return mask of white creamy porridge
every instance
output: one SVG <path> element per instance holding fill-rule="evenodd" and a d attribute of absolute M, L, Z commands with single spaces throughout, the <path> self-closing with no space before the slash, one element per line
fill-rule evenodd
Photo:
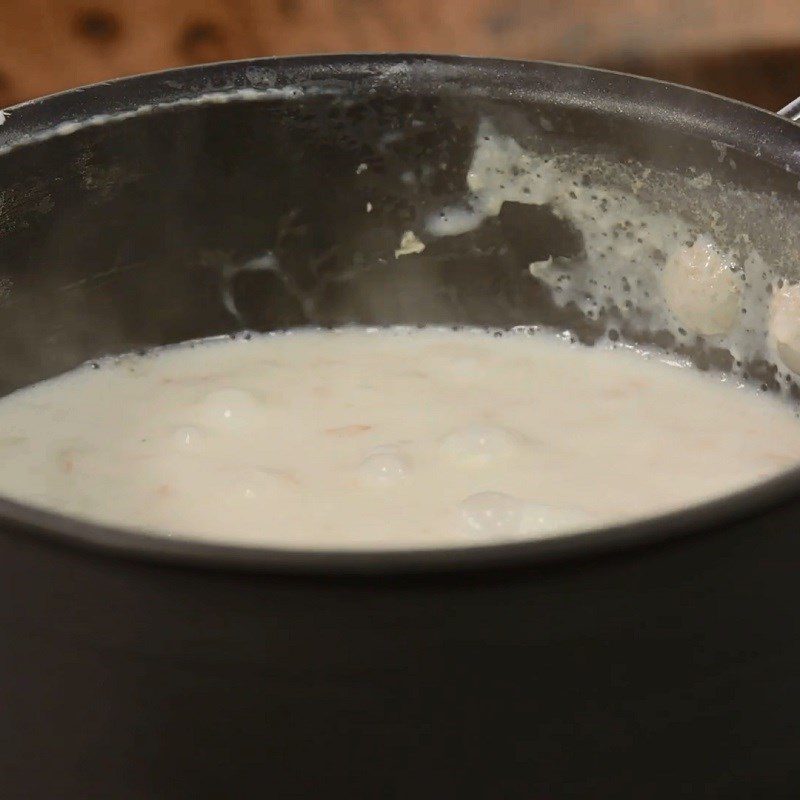
<path fill-rule="evenodd" d="M 709 499 L 771 476 L 795 463 L 800 455 L 800 424 L 789 406 L 722 376 L 701 373 L 661 356 L 599 346 L 590 349 L 547 334 L 403 329 L 306 331 L 210 341 L 105 361 L 20 391 L 0 400 L 0 491 L 7 496 L 94 520 L 188 537 L 293 548 L 335 548 L 443 546 L 530 538 L 635 518 Z"/>

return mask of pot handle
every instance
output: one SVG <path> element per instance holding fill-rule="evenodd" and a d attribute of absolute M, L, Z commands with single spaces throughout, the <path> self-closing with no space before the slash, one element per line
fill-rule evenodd
<path fill-rule="evenodd" d="M 777 114 L 794 122 L 800 122 L 800 96 L 779 110 Z"/>

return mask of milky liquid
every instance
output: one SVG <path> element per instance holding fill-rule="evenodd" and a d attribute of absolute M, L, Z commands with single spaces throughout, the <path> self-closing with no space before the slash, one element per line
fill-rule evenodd
<path fill-rule="evenodd" d="M 796 463 L 800 454 L 800 424 L 789 406 L 718 375 L 704 375 L 660 356 L 600 347 L 587 348 L 544 334 L 514 333 L 498 336 L 482 331 L 348 329 L 334 332 L 310 331 L 209 341 L 101 362 L 0 399 L 0 492 L 15 499 L 96 521 L 183 537 L 290 548 L 396 548 L 479 544 L 533 538 L 628 520 L 696 503 L 765 479 Z"/>

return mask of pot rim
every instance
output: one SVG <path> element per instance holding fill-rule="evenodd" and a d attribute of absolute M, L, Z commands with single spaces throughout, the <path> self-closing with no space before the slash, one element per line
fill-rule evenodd
<path fill-rule="evenodd" d="M 420 54 L 339 54 L 333 55 L 275 57 L 227 61 L 137 75 L 64 91 L 9 107 L 0 130 L 0 160 L 5 154 L 55 135 L 66 135 L 88 125 L 105 124 L 171 107 L 217 102 L 220 93 L 245 101 L 265 101 L 275 90 L 298 82 L 281 83 L 281 69 L 310 85 L 348 75 L 378 82 L 390 81 L 399 91 L 419 90 L 419 78 L 435 78 L 439 91 L 447 91 L 447 79 L 470 77 L 470 85 L 482 90 L 496 88 L 499 97 L 556 98 L 563 104 L 589 106 L 615 113 L 636 113 L 638 118 L 681 129 L 779 165 L 796 174 L 800 172 L 800 127 L 771 112 L 706 92 L 671 83 L 596 68 L 551 62 Z M 95 523 L 34 507 L 0 496 L 0 523 L 8 534 L 29 535 L 56 543 L 126 558 L 202 569 L 329 575 L 416 573 L 520 567 L 600 554 L 717 530 L 730 523 L 785 505 L 800 495 L 800 465 L 761 483 L 693 506 L 608 527 L 529 541 L 417 549 L 294 550 L 207 542 Z"/>

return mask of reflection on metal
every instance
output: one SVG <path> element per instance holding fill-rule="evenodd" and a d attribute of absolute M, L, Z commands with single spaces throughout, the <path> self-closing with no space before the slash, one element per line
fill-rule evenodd
<path fill-rule="evenodd" d="M 800 121 L 800 97 L 798 97 L 778 111 L 777 114 L 790 120 L 795 122 Z"/>

